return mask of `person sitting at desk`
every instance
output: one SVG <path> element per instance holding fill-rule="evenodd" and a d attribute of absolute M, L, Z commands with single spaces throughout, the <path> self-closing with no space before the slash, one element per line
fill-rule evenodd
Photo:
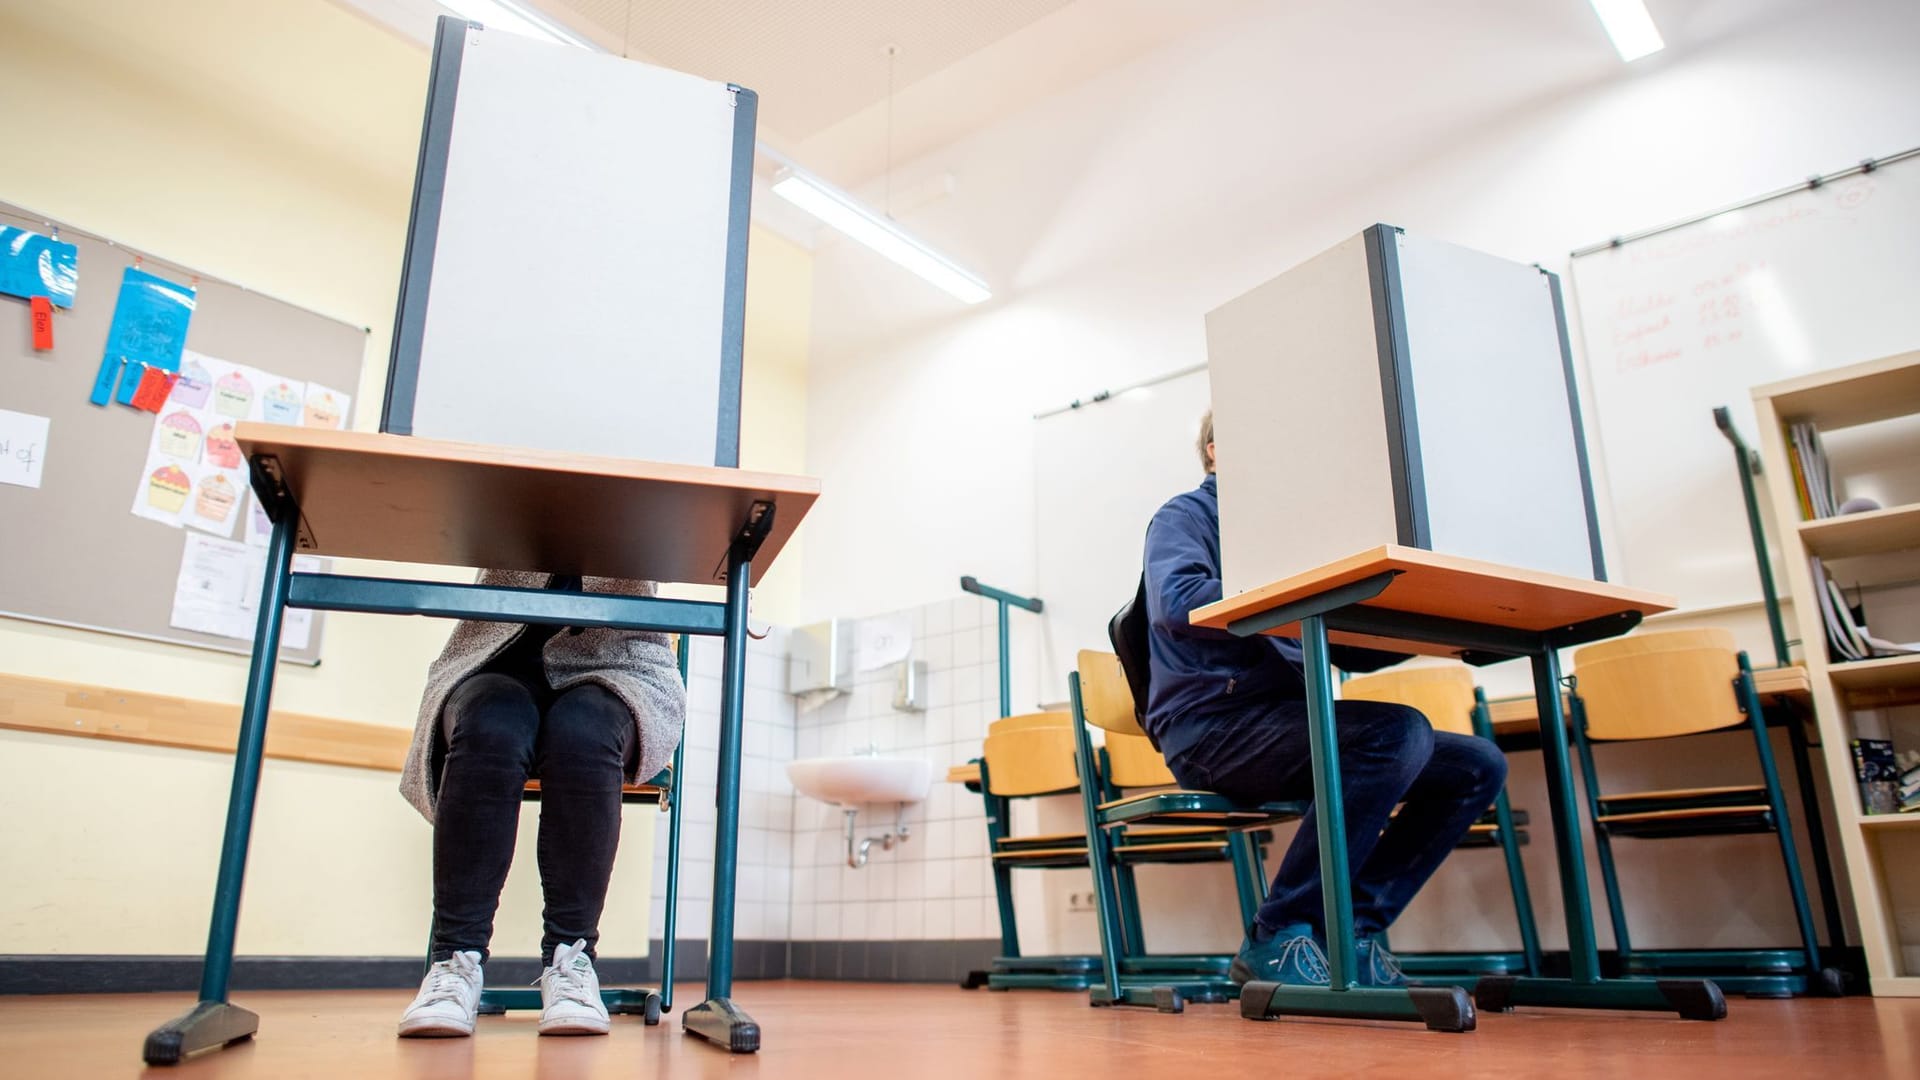
<path fill-rule="evenodd" d="M 1155 515 L 1147 533 L 1145 575 L 1150 673 L 1146 726 L 1181 786 L 1209 790 L 1246 804 L 1312 798 L 1306 691 L 1298 640 L 1274 637 L 1243 638 L 1190 624 L 1189 612 L 1223 598 L 1211 411 L 1202 421 L 1198 447 L 1207 475 L 1200 488 L 1171 498 Z M 1491 741 L 1434 730 L 1415 708 L 1386 703 L 1339 701 L 1335 709 L 1358 964 L 1356 980 L 1362 986 L 1405 985 L 1398 963 L 1377 940 L 1495 798 L 1506 777 L 1506 760 Z M 1234 979 L 1326 986 L 1330 983 L 1315 821 L 1311 810 L 1303 820 L 1229 972 Z M 1347 671 L 1372 671 L 1405 659 L 1397 654 L 1335 646 L 1332 660 Z"/>
<path fill-rule="evenodd" d="M 592 961 L 621 826 L 623 781 L 653 777 L 668 763 L 683 731 L 687 696 L 665 634 L 462 621 L 431 668 L 400 791 L 433 825 L 434 919 L 429 971 L 398 1026 L 401 1037 L 467 1036 L 473 1032 L 495 913 L 512 860 L 524 788 L 530 777 L 542 782 L 537 854 L 544 898 L 540 1035 L 606 1034 L 610 1026 Z M 480 577 L 483 585 L 652 596 L 652 582 L 489 571 Z"/>

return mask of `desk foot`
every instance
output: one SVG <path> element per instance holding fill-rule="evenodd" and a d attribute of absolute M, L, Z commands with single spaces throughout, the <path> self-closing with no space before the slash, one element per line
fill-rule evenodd
<path fill-rule="evenodd" d="M 1580 984 L 1571 980 L 1497 976 L 1485 976 L 1480 979 L 1475 996 L 1480 1008 L 1504 1013 L 1520 1006 L 1539 1006 L 1672 1012 L 1686 1019 L 1713 1021 L 1726 1017 L 1726 1000 L 1720 988 L 1710 979 L 1610 979 Z"/>
<path fill-rule="evenodd" d="M 143 1059 L 148 1065 L 173 1065 L 194 1054 L 223 1047 L 249 1039 L 259 1030 L 258 1014 L 226 1002 L 200 1001 L 189 1011 L 149 1033 L 144 1044 Z"/>
<path fill-rule="evenodd" d="M 1475 1030 L 1477 1021 L 1474 1003 L 1460 987 L 1355 988 L 1344 990 L 1298 986 L 1254 980 L 1241 988 L 1241 1014 L 1245 1019 L 1266 1020 L 1285 1015 L 1423 1022 L 1429 1030 L 1459 1033 Z"/>
<path fill-rule="evenodd" d="M 716 998 L 694 1007 L 683 1014 L 683 1031 L 721 1046 L 736 1054 L 755 1053 L 760 1047 L 760 1030 L 757 1023 L 726 998 Z"/>
<path fill-rule="evenodd" d="M 1091 988 L 1089 1002 L 1092 1007 L 1120 1007 L 1124 1006 L 1152 1008 L 1159 1012 L 1169 1014 L 1179 1014 L 1184 1012 L 1186 998 L 1181 989 L 1175 986 L 1123 986 L 1116 994 L 1103 984 Z"/>

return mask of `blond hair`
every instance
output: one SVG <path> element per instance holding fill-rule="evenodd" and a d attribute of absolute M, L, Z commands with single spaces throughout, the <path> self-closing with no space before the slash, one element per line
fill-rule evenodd
<path fill-rule="evenodd" d="M 1216 470 L 1213 459 L 1209 452 L 1209 445 L 1214 442 L 1214 430 L 1212 410 L 1210 408 L 1203 416 L 1200 427 L 1197 445 L 1198 452 L 1205 471 L 1210 474 Z"/>

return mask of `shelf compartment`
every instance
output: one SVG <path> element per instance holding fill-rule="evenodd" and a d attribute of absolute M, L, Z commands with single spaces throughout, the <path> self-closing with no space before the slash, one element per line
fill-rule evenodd
<path fill-rule="evenodd" d="M 1902 689 L 1920 685 L 1920 655 L 1906 655 L 1840 663 L 1829 668 L 1828 672 L 1835 686 L 1847 691 L 1869 691 Z"/>
<path fill-rule="evenodd" d="M 1910 352 L 1753 388 L 1754 399 L 1769 398 L 1783 423 L 1809 419 L 1824 431 L 1879 421 L 1920 412 L 1920 352 Z"/>
<path fill-rule="evenodd" d="M 1798 523 L 1798 530 L 1809 554 L 1826 559 L 1837 559 L 1920 548 L 1920 503 Z"/>

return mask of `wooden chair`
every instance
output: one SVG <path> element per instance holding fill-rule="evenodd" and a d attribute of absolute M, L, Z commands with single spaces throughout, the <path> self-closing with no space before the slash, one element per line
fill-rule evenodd
<path fill-rule="evenodd" d="M 1079 773 L 1091 781 L 1080 784 L 1101 938 L 1104 983 L 1091 989 L 1093 1005 L 1150 1005 L 1168 1013 L 1182 1011 L 1186 999 L 1225 1000 L 1238 996 L 1238 987 L 1222 975 L 1186 973 L 1193 958 L 1169 958 L 1175 971 L 1139 970 L 1125 927 L 1116 869 L 1144 855 L 1132 849 L 1147 826 L 1219 829 L 1234 867 L 1243 909 L 1257 902 L 1264 884 L 1258 879 L 1257 854 L 1250 832 L 1303 816 L 1306 802 L 1279 802 L 1250 806 L 1240 805 L 1216 793 L 1175 787 L 1117 795 L 1127 785 L 1102 781 L 1089 728 L 1100 727 L 1111 740 L 1115 735 L 1147 741 L 1137 719 L 1135 698 L 1116 654 L 1087 650 L 1079 653 L 1077 670 L 1068 677 Z M 1138 779 L 1130 770 L 1141 766 L 1138 744 L 1119 743 L 1106 748 L 1107 772 L 1120 779 Z M 1115 765 L 1115 745 L 1124 763 Z"/>
<path fill-rule="evenodd" d="M 1821 966 L 1818 941 L 1787 809 L 1747 655 L 1735 650 L 1731 632 L 1702 628 L 1642 634 L 1588 646 L 1575 653 L 1573 708 L 1574 730 L 1618 952 L 1629 973 L 1730 971 L 1713 977 L 1754 997 L 1810 992 L 1837 996 L 1843 988 L 1838 970 Z M 1771 832 L 1776 835 L 1802 941 L 1799 949 L 1633 951 L 1614 861 L 1613 841 L 1622 838 L 1653 839 Z M 1667 739 L 1742 728 L 1752 735 L 1761 775 L 1759 784 L 1686 788 L 1613 794 L 1601 789 L 1592 743 Z"/>
<path fill-rule="evenodd" d="M 1011 903 L 1011 875 L 1013 870 L 1079 868 L 1088 866 L 1087 834 L 1083 831 L 1015 836 L 1010 832 L 1013 800 L 1077 793 L 1080 787 L 1071 713 L 1051 712 L 1003 718 L 990 725 L 979 764 L 997 895 L 1000 899 L 1002 951 L 988 971 L 968 973 L 962 988 L 1086 990 L 1100 977 L 1099 956 L 1023 956 L 1019 950 L 1016 916 Z M 1216 830 L 1178 829 L 1140 835 L 1121 847 L 1127 886 L 1121 897 L 1123 917 L 1132 925 L 1138 925 L 1138 896 L 1132 889 L 1131 866 L 1141 863 L 1224 861 L 1230 858 L 1229 841 Z M 1142 783 L 1171 784 L 1171 777 L 1149 746 L 1160 773 L 1147 773 L 1129 756 L 1124 759 Z M 1163 958 L 1138 957 L 1125 964 L 1129 972 L 1152 967 Z"/>
<path fill-rule="evenodd" d="M 672 1007 L 677 921 L 677 898 L 682 819 L 675 801 L 675 780 L 683 770 L 684 740 L 675 749 L 669 766 L 644 782 L 622 784 L 622 805 L 656 805 L 669 816 L 660 985 L 658 989 L 639 987 L 602 987 L 601 997 L 610 1014 L 641 1015 L 646 1026 L 658 1026 L 663 1012 Z M 510 1010 L 539 1010 L 542 1006 L 539 988 L 487 988 L 483 989 L 477 1011 L 481 1015 L 500 1015 Z M 687 679 L 689 657 L 687 640 L 683 635 L 677 639 L 676 653 L 682 682 Z M 529 779 L 522 792 L 523 802 L 540 803 L 541 789 L 539 779 Z"/>
<path fill-rule="evenodd" d="M 1521 940 L 1521 952 L 1400 954 L 1400 963 L 1409 974 L 1430 976 L 1540 973 L 1540 945 L 1519 848 L 1526 842 L 1524 811 L 1512 811 L 1504 786 L 1490 809 L 1473 826 L 1457 847 L 1499 847 L 1503 853 Z M 1341 699 L 1395 703 L 1413 707 L 1423 714 L 1435 730 L 1494 739 L 1485 693 L 1476 686 L 1471 670 L 1462 664 L 1393 670 L 1349 679 L 1341 685 Z"/>

